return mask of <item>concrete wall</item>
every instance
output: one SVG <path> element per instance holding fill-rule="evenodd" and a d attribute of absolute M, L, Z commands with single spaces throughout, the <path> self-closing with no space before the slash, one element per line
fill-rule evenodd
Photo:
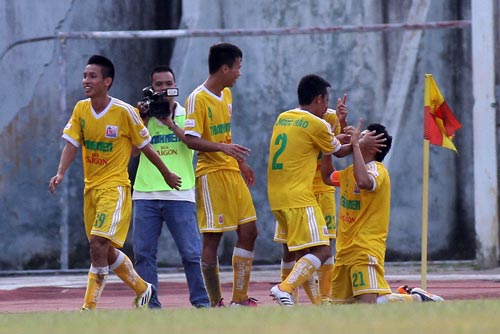
<path fill-rule="evenodd" d="M 81 82 L 83 70 L 89 56 L 96 53 L 104 54 L 114 61 L 117 73 L 110 94 L 133 104 L 141 97 L 141 88 L 149 84 L 149 72 L 155 64 L 168 62 L 166 41 L 150 40 L 67 40 L 66 45 L 66 75 L 61 78 L 56 41 L 47 41 L 20 45 L 6 52 L 0 61 L 3 78 L 0 82 L 0 98 L 2 102 L 0 113 L 0 201 L 0 242 L 3 251 L 0 255 L 0 269 L 45 268 L 58 268 L 60 241 L 59 230 L 64 207 L 69 208 L 70 258 L 70 267 L 88 267 L 88 245 L 83 231 L 82 204 L 83 186 L 81 162 L 79 155 L 69 170 L 65 182 L 68 187 L 69 197 L 51 196 L 48 190 L 48 180 L 56 172 L 63 140 L 59 137 L 76 101 L 84 97 Z M 169 23 L 164 20 L 166 16 L 156 14 L 155 9 L 162 2 L 125 0 L 121 1 L 78 1 L 56 0 L 39 1 L 21 0 L 5 0 L 0 8 L 0 49 L 3 54 L 8 45 L 21 39 L 52 35 L 60 31 L 88 31 L 165 29 Z M 65 80 L 67 110 L 59 111 L 59 86 L 61 79 Z M 180 2 L 172 0 L 171 5 Z"/>
<path fill-rule="evenodd" d="M 274 227 L 274 219 L 269 209 L 266 191 L 266 171 L 268 156 L 268 144 L 274 120 L 278 113 L 297 105 L 296 86 L 301 76 L 308 73 L 316 73 L 324 76 L 333 83 L 332 100 L 348 91 L 349 122 L 356 122 L 360 116 L 368 122 L 383 120 L 393 104 L 387 98 L 391 81 L 399 75 L 394 70 L 398 54 L 404 43 L 404 32 L 379 32 L 304 36 L 232 37 L 224 39 L 239 45 L 244 52 L 243 73 L 233 90 L 233 136 L 235 141 L 252 148 L 253 153 L 249 160 L 259 178 L 252 192 L 258 212 L 258 223 L 261 234 L 257 242 L 256 259 L 262 261 L 277 260 L 280 253 L 280 247 L 270 242 Z M 424 73 L 432 73 L 451 107 L 464 126 L 457 136 L 456 142 L 460 155 L 438 147 L 431 147 L 429 206 L 429 258 L 437 259 L 470 258 L 474 256 L 474 231 L 470 161 L 472 154 L 470 113 L 472 109 L 471 84 L 470 29 L 460 30 L 430 30 L 423 32 L 418 48 L 415 68 L 409 68 L 410 86 L 407 94 L 402 90 L 404 105 L 401 129 L 393 145 L 391 161 L 388 167 L 391 174 L 393 195 L 390 235 L 388 241 L 388 259 L 419 259 L 421 238 L 423 98 Z M 207 2 L 203 1 L 184 1 L 183 27 L 188 29 L 229 28 L 301 27 L 406 22 L 412 4 L 425 1 L 283 1 L 273 2 L 258 0 L 244 4 L 232 1 Z M 177 42 L 172 63 L 182 81 L 181 88 L 184 97 L 207 77 L 207 52 L 210 45 L 220 40 L 216 38 L 184 39 Z M 431 1 L 426 21 L 470 19 L 469 2 Z M 351 159 L 336 161 L 338 167 L 344 167 Z M 224 258 L 229 258 L 230 242 Z"/>
<path fill-rule="evenodd" d="M 68 108 L 58 115 L 59 71 L 55 41 L 20 45 L 7 52 L 0 60 L 1 72 L 6 80 L 0 80 L 0 156 L 0 241 L 3 251 L 0 255 L 0 269 L 58 268 L 60 243 L 59 230 L 63 207 L 70 208 L 70 268 L 87 267 L 88 247 L 83 231 L 82 210 L 82 173 L 79 159 L 74 162 L 66 179 L 69 196 L 66 202 L 51 196 L 47 190 L 48 180 L 56 170 L 61 150 L 61 130 L 76 100 L 82 98 L 81 74 L 89 54 L 100 53 L 107 55 L 116 63 L 117 77 L 110 94 L 133 103 L 140 97 L 140 89 L 147 84 L 151 67 L 164 61 L 170 54 L 164 40 L 82 40 L 67 41 L 66 96 Z M 404 43 L 403 32 L 379 32 L 302 36 L 234 37 L 224 39 L 238 44 L 244 52 L 243 73 L 233 90 L 233 135 L 235 142 L 251 147 L 254 152 L 248 161 L 259 178 L 252 192 L 257 211 L 260 233 L 256 248 L 256 262 L 278 263 L 281 250 L 272 240 L 274 220 L 268 206 L 266 173 L 269 141 L 273 122 L 278 113 L 297 105 L 296 86 L 301 76 L 308 73 L 319 73 L 332 83 L 332 107 L 336 97 L 348 92 L 349 122 L 354 122 L 361 116 L 368 122 L 382 120 L 392 101 L 386 101 L 398 53 Z M 474 256 L 474 236 L 472 178 L 471 115 L 472 105 L 470 43 L 470 30 L 431 30 L 423 32 L 414 69 L 410 69 L 410 92 L 403 95 L 405 108 L 400 132 L 394 143 L 388 168 L 391 174 L 393 197 L 388 259 L 418 259 L 420 255 L 423 89 L 424 73 L 432 73 L 451 107 L 464 126 L 455 139 L 460 154 L 431 146 L 429 233 L 429 256 L 434 259 L 470 258 Z M 405 22 L 413 1 L 371 1 L 283 0 L 277 1 L 183 0 L 181 28 L 245 28 L 350 25 Z M 0 8 L 0 52 L 13 42 L 25 38 L 53 34 L 58 31 L 129 30 L 164 28 L 167 15 L 159 18 L 154 9 L 159 8 L 168 13 L 178 9 L 179 2 L 135 1 L 4 0 L 4 6 Z M 182 102 L 194 88 L 207 78 L 207 49 L 220 38 L 181 38 L 176 41 L 171 64 L 176 72 Z M 469 1 L 442 1 L 432 0 L 426 21 L 470 19 Z M 167 265 L 179 265 L 179 258 L 171 239 L 165 231 L 161 244 L 160 262 Z M 220 249 L 221 263 L 229 263 L 235 234 L 227 234 Z M 345 158 L 336 162 L 339 169 L 351 161 Z"/>

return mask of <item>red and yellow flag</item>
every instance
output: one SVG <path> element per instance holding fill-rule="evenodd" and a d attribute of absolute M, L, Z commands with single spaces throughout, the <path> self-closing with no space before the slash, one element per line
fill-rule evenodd
<path fill-rule="evenodd" d="M 424 107 L 424 139 L 428 139 L 431 144 L 457 151 L 452 141 L 456 131 L 462 127 L 461 123 L 456 119 L 443 97 L 438 87 L 431 74 L 425 74 Z"/>

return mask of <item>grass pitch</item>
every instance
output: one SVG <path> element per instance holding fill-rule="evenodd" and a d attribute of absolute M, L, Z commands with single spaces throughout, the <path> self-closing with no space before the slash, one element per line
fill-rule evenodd
<path fill-rule="evenodd" d="M 66 334 L 91 333 L 121 334 L 130 333 L 208 333 L 227 334 L 302 333 L 382 333 L 386 334 L 415 333 L 437 333 L 441 334 L 472 333 L 498 333 L 500 326 L 500 300 L 474 300 L 470 301 L 449 301 L 441 303 L 402 303 L 378 305 L 299 306 L 293 307 L 265 306 L 254 308 L 194 309 L 189 308 L 173 309 L 165 309 L 157 311 L 113 311 L 105 310 L 90 312 L 60 312 L 0 314 L 0 333 Z"/>

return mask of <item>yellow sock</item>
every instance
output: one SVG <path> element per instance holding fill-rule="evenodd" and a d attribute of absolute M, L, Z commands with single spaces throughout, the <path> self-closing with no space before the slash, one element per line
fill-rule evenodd
<path fill-rule="evenodd" d="M 234 248 L 232 260 L 233 272 L 233 294 L 232 301 L 238 303 L 244 301 L 248 299 L 248 290 L 250 279 L 252 265 L 253 259 L 253 252 L 240 248 Z"/>
<path fill-rule="evenodd" d="M 292 271 L 293 268 L 296 262 L 295 261 L 291 262 L 284 262 L 282 259 L 281 263 L 280 270 L 281 281 L 284 281 Z M 293 293 L 294 300 L 296 304 L 299 303 L 299 289 L 296 289 Z"/>
<path fill-rule="evenodd" d="M 332 278 L 334 265 L 332 256 L 328 260 L 324 262 L 317 272 L 318 276 L 320 294 L 322 299 L 327 300 L 331 300 L 332 286 Z"/>
<path fill-rule="evenodd" d="M 377 298 L 377 303 L 383 303 L 390 302 L 388 303 L 403 302 L 417 302 L 419 301 L 418 296 L 414 295 L 404 294 L 398 294 L 392 293 L 390 294 L 382 295 Z"/>
<path fill-rule="evenodd" d="M 319 292 L 318 285 L 316 280 L 315 275 L 311 275 L 307 281 L 302 284 L 302 288 L 303 288 L 309 298 L 310 302 L 315 305 L 317 305 L 322 304 L 322 300 L 321 296 Z"/>
<path fill-rule="evenodd" d="M 297 261 L 292 271 L 284 281 L 280 285 L 280 289 L 291 294 L 300 286 L 302 286 L 314 273 L 321 264 L 321 261 L 315 256 L 311 254 L 306 254 Z"/>
<path fill-rule="evenodd" d="M 82 308 L 94 310 L 95 309 L 104 288 L 105 284 L 108 274 L 108 267 L 95 267 L 91 266 L 88 275 L 88 279 L 86 291 Z"/>
<path fill-rule="evenodd" d="M 119 254 L 116 260 L 110 267 L 111 270 L 125 283 L 131 288 L 135 291 L 136 295 L 139 295 L 145 292 L 147 288 L 146 282 L 139 276 L 135 270 L 131 261 L 123 252 L 117 250 Z"/>
<path fill-rule="evenodd" d="M 202 263 L 202 272 L 205 284 L 210 301 L 212 307 L 216 306 L 222 299 L 221 292 L 221 287 L 219 279 L 219 267 L 218 262 L 212 264 Z"/>

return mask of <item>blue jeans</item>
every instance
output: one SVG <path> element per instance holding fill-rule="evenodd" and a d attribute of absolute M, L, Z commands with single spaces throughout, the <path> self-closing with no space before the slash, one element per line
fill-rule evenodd
<path fill-rule="evenodd" d="M 157 256 L 158 242 L 164 221 L 175 242 L 181 256 L 189 290 L 191 304 L 196 307 L 209 307 L 210 305 L 201 270 L 201 241 L 197 223 L 196 208 L 195 203 L 184 201 L 142 200 L 133 200 L 133 246 L 135 258 L 135 268 L 138 274 L 146 281 L 154 285 L 158 291 Z M 160 308 L 161 304 L 155 291 L 149 304 L 149 308 Z"/>

